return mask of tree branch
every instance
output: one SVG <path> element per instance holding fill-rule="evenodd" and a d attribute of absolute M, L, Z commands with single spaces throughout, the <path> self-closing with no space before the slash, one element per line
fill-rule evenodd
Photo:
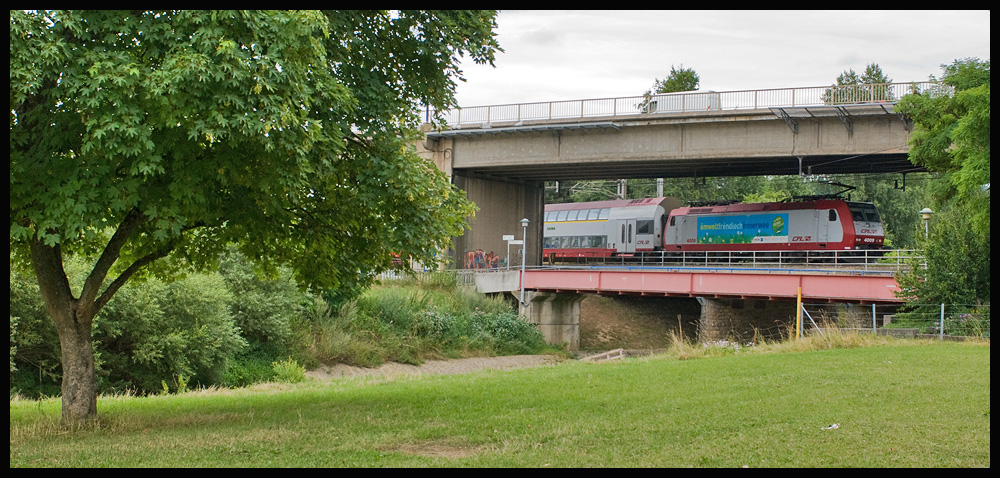
<path fill-rule="evenodd" d="M 110 240 L 88 276 L 81 292 L 80 301 L 85 307 L 91 307 L 109 271 L 120 256 L 121 250 L 132 236 L 148 218 L 136 208 L 132 208 L 126 215 Z"/>
<path fill-rule="evenodd" d="M 61 248 L 58 244 L 51 246 L 46 245 L 36 232 L 34 236 L 28 239 L 31 255 L 31 260 L 45 305 L 51 317 L 61 316 L 58 309 L 72 303 L 73 299 L 68 279 L 63 267 Z"/>
<path fill-rule="evenodd" d="M 105 290 L 95 301 L 93 306 L 95 313 L 105 306 L 117 291 L 137 272 L 142 268 L 156 260 L 164 257 L 170 253 L 174 246 L 175 242 L 171 242 L 168 246 L 146 255 L 132 263 L 129 267 L 113 280 Z"/>

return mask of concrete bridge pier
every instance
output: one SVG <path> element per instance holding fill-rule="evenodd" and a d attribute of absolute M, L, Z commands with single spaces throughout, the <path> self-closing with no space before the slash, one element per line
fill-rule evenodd
<path fill-rule="evenodd" d="M 434 163 L 479 209 L 475 216 L 469 219 L 469 228 L 461 237 L 454 237 L 451 258 L 455 268 L 477 268 L 467 265 L 469 254 L 480 250 L 484 254 L 492 253 L 514 266 L 521 265 L 521 246 L 510 246 L 508 255 L 508 243 L 502 237 L 512 235 L 517 240 L 524 240 L 525 232 L 520 220 L 527 218 L 530 222 L 528 226 L 525 257 L 527 265 L 540 265 L 542 240 L 544 228 L 544 180 L 523 180 L 493 176 L 452 167 L 454 155 L 468 145 L 469 140 L 457 141 L 452 137 L 428 138 L 415 144 L 418 155 Z M 430 133 L 430 125 L 423 125 L 423 130 Z"/>
<path fill-rule="evenodd" d="M 471 177 L 456 173 L 453 177 L 453 183 L 465 192 L 470 200 L 480 209 L 469 222 L 469 228 L 463 236 L 453 238 L 455 249 L 455 264 L 460 268 L 467 268 L 465 256 L 470 252 L 481 251 L 485 253 L 492 252 L 507 261 L 508 243 L 502 237 L 510 234 L 517 240 L 522 240 L 526 234 L 520 220 L 528 219 L 525 261 L 527 266 L 540 265 L 542 238 L 544 227 L 544 183 L 539 181 L 510 181 Z M 521 265 L 521 245 L 510 246 L 510 266 L 516 267 Z"/>
<path fill-rule="evenodd" d="M 722 340 L 736 341 L 742 343 L 750 342 L 756 339 L 778 340 L 795 322 L 796 313 L 794 301 L 780 300 L 754 299 L 700 298 L 701 312 L 699 327 L 699 342 L 712 342 Z"/>
<path fill-rule="evenodd" d="M 530 322 L 537 325 L 548 343 L 556 345 L 565 344 L 567 350 L 575 351 L 579 349 L 580 303 L 584 298 L 584 294 L 543 292 L 535 292 L 525 291 L 525 303 L 520 305 L 519 314 Z M 514 291 L 510 293 L 520 300 L 520 291 Z"/>

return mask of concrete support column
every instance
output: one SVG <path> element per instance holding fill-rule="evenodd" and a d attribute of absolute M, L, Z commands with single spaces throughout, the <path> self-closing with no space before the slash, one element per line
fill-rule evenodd
<path fill-rule="evenodd" d="M 709 342 L 723 340 L 737 341 L 743 343 L 761 339 L 776 340 L 782 337 L 795 322 L 795 301 L 785 301 L 742 299 L 720 299 L 698 298 L 701 305 L 701 315 L 699 327 L 699 342 Z"/>
<path fill-rule="evenodd" d="M 565 344 L 568 350 L 579 350 L 580 302 L 584 299 L 584 295 L 571 293 L 534 292 L 525 291 L 525 304 L 521 304 L 519 312 L 521 316 L 525 317 L 528 321 L 537 325 L 548 343 L 556 345 Z M 520 291 L 511 292 L 519 297 Z"/>
<path fill-rule="evenodd" d="M 465 192 L 469 198 L 479 209 L 475 217 L 469 221 L 470 227 L 462 237 L 454 238 L 455 252 L 454 262 L 457 268 L 465 267 L 466 255 L 470 252 L 481 251 L 485 253 L 492 252 L 502 258 L 506 258 L 508 248 L 507 242 L 503 240 L 503 235 L 512 235 L 519 240 L 523 238 L 524 230 L 520 220 L 527 218 L 530 222 L 527 229 L 526 256 L 526 265 L 531 266 L 541 265 L 542 238 L 544 227 L 544 183 L 532 181 L 517 182 L 468 177 L 456 173 L 453 177 L 454 184 Z M 510 266 L 517 266 L 521 265 L 520 246 L 511 246 L 510 251 Z"/>

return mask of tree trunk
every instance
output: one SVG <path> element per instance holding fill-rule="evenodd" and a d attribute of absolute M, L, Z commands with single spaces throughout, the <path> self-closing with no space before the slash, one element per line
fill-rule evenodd
<path fill-rule="evenodd" d="M 82 302 L 72 296 L 67 277 L 62 265 L 61 249 L 57 246 L 47 246 L 40 240 L 31 240 L 30 245 L 33 265 L 47 311 L 54 322 L 60 339 L 62 371 L 62 423 L 66 426 L 74 426 L 96 418 L 96 403 L 97 393 L 95 364 L 92 343 L 92 324 L 96 312 L 92 301 Z"/>
<path fill-rule="evenodd" d="M 136 208 L 132 208 L 124 217 L 88 276 L 78 298 L 73 296 L 63 264 L 61 245 L 50 245 L 37 235 L 28 241 L 31 252 L 31 260 L 47 311 L 55 323 L 61 345 L 62 381 L 62 421 L 64 426 L 72 426 L 92 420 L 97 416 L 96 400 L 97 396 L 96 373 L 92 337 L 92 328 L 94 317 L 128 279 L 139 270 L 155 260 L 166 256 L 175 244 L 170 242 L 133 262 L 101 292 L 106 277 L 113 264 L 118 260 L 122 248 L 148 218 Z"/>
<path fill-rule="evenodd" d="M 72 426 L 90 421 L 97 417 L 97 389 L 95 363 L 92 342 L 92 318 L 81 320 L 71 306 L 56 321 L 60 340 L 62 371 L 62 407 L 61 420 L 63 425 Z"/>

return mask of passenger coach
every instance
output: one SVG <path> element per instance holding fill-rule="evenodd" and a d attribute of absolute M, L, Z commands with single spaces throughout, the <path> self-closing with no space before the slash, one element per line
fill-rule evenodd
<path fill-rule="evenodd" d="M 548 259 L 590 258 L 632 255 L 637 252 L 661 250 L 663 242 L 662 236 L 668 213 L 682 204 L 677 198 L 662 197 L 626 200 L 612 200 L 582 203 L 549 204 L 545 206 L 544 254 Z"/>

